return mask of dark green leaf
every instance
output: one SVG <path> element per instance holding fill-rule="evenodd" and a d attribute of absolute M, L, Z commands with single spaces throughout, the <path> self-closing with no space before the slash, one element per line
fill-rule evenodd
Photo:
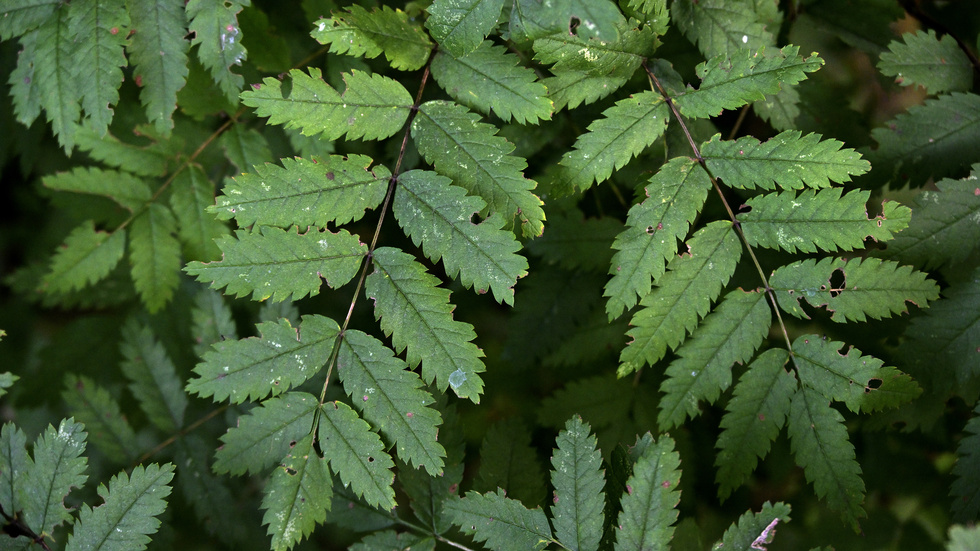
<path fill-rule="evenodd" d="M 581 417 L 575 416 L 566 423 L 565 429 L 557 437 L 557 449 L 553 452 L 551 479 L 555 491 L 554 504 L 551 509 L 555 536 L 565 548 L 583 551 L 596 551 L 602 534 L 604 501 L 603 494 L 604 481 L 600 454 L 596 447 L 596 440 L 588 423 L 583 423 Z"/>
<path fill-rule="evenodd" d="M 496 493 L 489 492 L 482 495 L 477 492 L 469 492 L 465 497 L 447 502 L 443 509 L 453 518 L 453 523 L 460 527 L 464 533 L 470 534 L 479 541 L 485 542 L 490 549 L 495 551 L 526 550 L 542 550 L 553 540 L 545 513 L 538 508 L 528 509 L 518 501 L 505 497 L 500 489 Z"/>
<path fill-rule="evenodd" d="M 383 52 L 392 67 L 399 70 L 415 70 L 420 68 L 426 63 L 433 46 L 428 36 L 419 24 L 408 16 L 406 12 L 386 6 L 369 12 L 360 6 L 355 5 L 346 8 L 347 12 L 335 13 L 332 18 L 319 20 L 310 35 L 319 42 L 330 46 L 330 52 L 370 58 L 375 58 Z"/>
<path fill-rule="evenodd" d="M 247 471 L 256 474 L 279 461 L 288 453 L 292 443 L 300 440 L 310 432 L 313 416 L 318 406 L 317 398 L 309 394 L 298 392 L 290 392 L 267 400 L 238 419 L 238 424 L 221 437 L 222 445 L 215 454 L 215 462 L 213 468 L 216 473 L 240 475 Z"/>
<path fill-rule="evenodd" d="M 326 460 L 318 456 L 313 446 L 313 434 L 308 434 L 293 445 L 274 472 L 265 487 L 261 507 L 265 512 L 262 522 L 268 525 L 268 534 L 272 536 L 271 549 L 278 551 L 291 549 L 295 544 L 311 534 L 317 524 L 322 524 L 331 505 L 330 476 Z"/>
<path fill-rule="evenodd" d="M 384 446 L 378 434 L 346 404 L 339 402 L 328 402 L 321 407 L 318 428 L 318 440 L 325 460 L 329 461 L 331 470 L 337 474 L 345 486 L 350 485 L 352 491 L 369 505 L 385 510 L 390 510 L 395 507 L 394 492 L 392 485 L 395 476 L 391 470 L 394 464 L 391 458 L 384 450 Z"/>

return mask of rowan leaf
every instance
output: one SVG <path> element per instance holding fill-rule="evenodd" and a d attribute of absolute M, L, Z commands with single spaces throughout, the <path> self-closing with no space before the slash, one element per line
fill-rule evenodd
<path fill-rule="evenodd" d="M 767 29 L 749 2 L 727 2 L 723 0 L 679 0 L 671 3 L 671 17 L 678 29 L 695 44 L 705 57 L 709 59 L 722 54 L 732 55 L 744 50 L 755 51 L 760 47 L 774 44 L 774 38 L 771 30 Z"/>
<path fill-rule="evenodd" d="M 244 84 L 244 78 L 231 70 L 232 66 L 240 65 L 248 55 L 242 43 L 242 33 L 237 16 L 242 9 L 251 4 L 250 0 L 226 0 L 219 2 L 204 0 L 189 0 L 186 4 L 186 13 L 189 20 L 189 30 L 194 36 L 191 44 L 198 46 L 197 55 L 203 66 L 208 69 L 216 83 L 229 101 L 235 102 Z"/>
<path fill-rule="evenodd" d="M 40 104 L 43 109 L 60 146 L 68 153 L 74 145 L 74 134 L 82 111 L 78 99 L 81 95 L 76 77 L 76 69 L 72 36 L 69 26 L 69 9 L 63 5 L 37 28 L 34 63 L 34 77 L 37 81 L 39 90 Z"/>
<path fill-rule="evenodd" d="M 355 5 L 347 7 L 345 12 L 335 12 L 331 18 L 319 20 L 311 34 L 320 44 L 329 45 L 329 52 L 359 57 L 374 58 L 383 53 L 393 69 L 409 71 L 421 68 L 427 61 L 434 46 L 420 24 L 416 23 L 406 12 L 386 6 L 369 12 L 362 7 Z"/>
<path fill-rule="evenodd" d="M 882 53 L 877 65 L 882 74 L 896 77 L 896 82 L 904 86 L 916 84 L 924 87 L 928 93 L 933 94 L 950 91 L 966 92 L 971 89 L 973 80 L 970 61 L 960 48 L 952 36 L 944 34 L 940 40 L 932 29 L 902 34 L 903 41 L 894 40 L 889 44 L 888 51 Z"/>
<path fill-rule="evenodd" d="M 70 172 L 63 172 L 48 176 L 42 180 L 45 187 L 53 190 L 95 195 L 108 197 L 131 212 L 135 212 L 152 200 L 152 190 L 142 178 L 123 172 L 92 167 L 79 167 Z"/>
<path fill-rule="evenodd" d="M 473 489 L 480 492 L 489 492 L 500 488 L 509 496 L 529 506 L 538 506 L 544 498 L 546 491 L 546 480 L 535 450 L 531 444 L 531 435 L 526 425 L 518 419 L 512 418 L 496 423 L 488 429 L 480 448 L 481 461 L 474 483 Z"/>
<path fill-rule="evenodd" d="M 93 221 L 89 220 L 74 229 L 67 237 L 63 246 L 56 251 L 51 261 L 50 269 L 42 281 L 48 293 L 59 294 L 79 290 L 103 280 L 115 267 L 123 256 L 126 239 L 124 230 L 117 230 L 111 233 L 96 230 Z"/>
<path fill-rule="evenodd" d="M 84 456 L 87 435 L 82 424 L 72 418 L 62 420 L 57 429 L 49 425 L 33 445 L 33 463 L 28 465 L 27 472 L 21 474 L 27 478 L 23 483 L 24 492 L 21 496 L 23 508 L 17 516 L 22 516 L 24 524 L 39 533 L 51 533 L 55 527 L 73 519 L 71 514 L 64 504 L 64 500 L 74 488 L 81 488 L 89 477 L 85 473 L 88 461 Z"/>
<path fill-rule="evenodd" d="M 330 507 L 332 496 L 330 474 L 326 460 L 318 456 L 313 446 L 313 434 L 309 434 L 294 444 L 275 470 L 265 487 L 261 507 L 265 512 L 261 523 L 269 526 L 267 533 L 272 536 L 271 550 L 288 550 L 312 533 L 317 524 L 322 524 Z"/>
<path fill-rule="evenodd" d="M 175 176 L 171 185 L 170 204 L 177 222 L 177 231 L 186 259 L 204 262 L 218 260 L 222 255 L 215 241 L 229 235 L 229 228 L 209 213 L 209 208 L 214 204 L 214 187 L 204 171 L 199 165 L 191 164 Z"/>
<path fill-rule="evenodd" d="M 677 488 L 680 478 L 680 456 L 675 450 L 675 441 L 664 434 L 658 441 L 652 441 L 641 452 L 626 483 L 626 494 L 621 497 L 622 511 L 617 520 L 615 550 L 642 549 L 667 550 L 675 529 L 673 525 L 678 516 L 677 506 L 680 500 L 680 493 Z"/>
<path fill-rule="evenodd" d="M 554 504 L 551 508 L 555 536 L 565 548 L 586 551 L 596 551 L 602 535 L 604 498 L 603 490 L 605 482 L 601 468 L 601 456 L 596 447 L 596 439 L 590 432 L 592 428 L 577 415 L 566 423 L 565 428 L 557 437 L 557 447 L 552 456 L 551 482 L 555 490 Z"/>
<path fill-rule="evenodd" d="M 69 33 L 73 39 L 75 64 L 86 69 L 76 72 L 76 86 L 81 94 L 80 102 L 87 116 L 86 120 L 98 136 L 105 136 L 113 117 L 113 107 L 119 100 L 119 89 L 123 81 L 122 69 L 127 63 L 123 50 L 126 43 L 126 30 L 131 22 L 122 0 L 84 0 L 73 2 L 69 10 Z"/>
<path fill-rule="evenodd" d="M 485 542 L 488 548 L 495 551 L 524 550 L 543 550 L 552 540 L 551 530 L 544 513 L 540 508 L 528 509 L 518 501 L 505 497 L 502 491 L 482 493 L 470 491 L 463 498 L 447 501 L 444 507 L 445 513 L 451 516 L 453 523 L 461 528 L 464 533 L 471 535 L 478 541 Z"/>
<path fill-rule="evenodd" d="M 345 486 L 350 485 L 353 492 L 371 506 L 385 510 L 392 510 L 395 506 L 395 498 L 392 486 L 394 475 L 391 470 L 394 466 L 392 459 L 384 450 L 384 446 L 378 434 L 346 404 L 339 402 L 328 402 L 320 408 L 321 413 L 318 426 L 318 440 L 325 460 L 329 461 L 331 470 L 338 475 Z"/>
<path fill-rule="evenodd" d="M 187 22 L 184 4 L 181 0 L 126 0 L 131 20 L 131 28 L 135 31 L 127 48 L 134 70 L 134 77 L 140 88 L 140 99 L 155 130 L 162 135 L 169 135 L 174 125 L 172 118 L 177 102 L 177 92 L 184 87 L 189 73 L 187 53 L 191 45 L 185 38 Z"/>
<path fill-rule="evenodd" d="M 789 522 L 790 506 L 781 502 L 773 504 L 767 501 L 758 513 L 747 512 L 740 517 L 738 521 L 726 530 L 721 540 L 712 547 L 715 549 L 720 548 L 747 551 L 762 549 L 768 544 L 772 543 L 777 533 L 779 522 Z"/>
<path fill-rule="evenodd" d="M 951 486 L 950 496 L 954 498 L 952 505 L 953 516 L 960 522 L 972 522 L 980 513 L 980 405 L 973 412 L 973 416 L 967 422 L 964 428 L 965 436 L 959 442 L 957 449 L 957 461 L 952 471 L 955 478 Z"/>
<path fill-rule="evenodd" d="M 435 0 L 428 9 L 429 17 L 426 21 L 426 25 L 433 37 L 445 51 L 458 58 L 465 56 L 477 49 L 496 25 L 504 4 L 504 0 Z"/>
<path fill-rule="evenodd" d="M 150 327 L 132 319 L 123 327 L 121 351 L 125 359 L 121 365 L 122 372 L 130 381 L 130 389 L 151 422 L 163 431 L 170 433 L 176 432 L 183 427 L 184 414 L 188 404 L 187 396 L 183 392 L 182 383 L 174 365 L 163 346 L 155 337 Z"/>
<path fill-rule="evenodd" d="M 867 395 L 877 392 L 871 382 L 883 373 L 883 361 L 871 356 L 863 356 L 860 351 L 852 347 L 847 349 L 845 353 L 839 353 L 844 343 L 822 339 L 814 335 L 802 335 L 793 342 L 793 359 L 800 382 L 805 386 L 819 392 L 829 400 L 841 401 L 852 411 L 856 412 L 862 409 Z"/>
<path fill-rule="evenodd" d="M 6 41 L 12 38 L 25 34 L 41 25 L 61 6 L 60 0 L 11 0 L 0 7 L 0 40 Z"/>
<path fill-rule="evenodd" d="M 153 313 L 162 308 L 169 302 L 179 283 L 180 257 L 180 245 L 176 237 L 177 223 L 173 213 L 166 207 L 159 203 L 151 203 L 145 211 L 134 219 L 130 227 L 128 248 L 133 280 L 136 289 L 149 312 Z"/>
<path fill-rule="evenodd" d="M 69 374 L 65 378 L 62 396 L 73 416 L 86 427 L 89 441 L 97 447 L 111 460 L 120 463 L 134 460 L 138 447 L 135 433 L 122 413 L 119 404 L 104 387 L 97 385 L 91 378 Z"/>

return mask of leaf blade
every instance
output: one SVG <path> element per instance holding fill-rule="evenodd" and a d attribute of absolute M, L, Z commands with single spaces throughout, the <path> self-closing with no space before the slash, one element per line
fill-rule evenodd
<path fill-rule="evenodd" d="M 596 447 L 596 440 L 588 423 L 584 423 L 580 417 L 575 416 L 567 422 L 565 428 L 557 437 L 557 449 L 553 452 L 551 478 L 555 491 L 554 505 L 551 509 L 555 536 L 564 547 L 584 551 L 595 551 L 602 536 L 605 480 L 601 468 L 601 457 Z"/>

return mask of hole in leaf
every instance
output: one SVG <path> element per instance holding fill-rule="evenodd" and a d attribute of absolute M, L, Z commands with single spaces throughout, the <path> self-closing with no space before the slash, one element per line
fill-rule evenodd
<path fill-rule="evenodd" d="M 879 378 L 873 378 L 869 380 L 869 381 L 866 387 L 866 392 L 879 388 L 882 384 L 883 381 Z"/>
<path fill-rule="evenodd" d="M 651 225 L 646 228 L 646 233 L 649 235 L 653 235 L 656 230 L 655 230 L 654 226 Z"/>
<path fill-rule="evenodd" d="M 298 472 L 294 469 L 287 467 L 285 467 L 285 470 L 287 474 L 291 476 L 295 476 L 297 473 Z"/>
<path fill-rule="evenodd" d="M 572 16 L 570 20 L 569 29 L 570 34 L 575 35 L 577 34 L 577 31 L 582 21 L 577 17 Z"/>
<path fill-rule="evenodd" d="M 335 175 L 333 171 L 325 173 L 328 180 L 333 180 L 335 179 Z"/>
<path fill-rule="evenodd" d="M 845 289 L 846 279 L 844 271 L 838 268 L 832 273 L 829 281 L 830 287 L 830 294 L 831 298 L 835 298 L 841 294 Z"/>
<path fill-rule="evenodd" d="M 368 458 L 368 462 L 371 463 L 372 463 L 376 460 L 374 458 L 369 456 Z"/>
<path fill-rule="evenodd" d="M 477 225 L 481 223 L 483 219 L 480 217 L 479 213 L 475 213 L 470 217 L 470 222 L 475 225 Z"/>

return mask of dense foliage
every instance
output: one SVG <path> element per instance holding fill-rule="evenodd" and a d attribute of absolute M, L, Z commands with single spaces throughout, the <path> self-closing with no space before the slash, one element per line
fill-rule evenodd
<path fill-rule="evenodd" d="M 8 85 L 0 105 L 3 196 L 3 427 L 0 433 L 0 549 L 449 549 L 800 549 L 968 549 L 980 541 L 980 323 L 980 96 L 977 91 L 980 7 L 964 2 L 865 0 L 439 0 L 403 3 L 229 0 L 9 0 L 0 5 L 0 64 Z"/>

